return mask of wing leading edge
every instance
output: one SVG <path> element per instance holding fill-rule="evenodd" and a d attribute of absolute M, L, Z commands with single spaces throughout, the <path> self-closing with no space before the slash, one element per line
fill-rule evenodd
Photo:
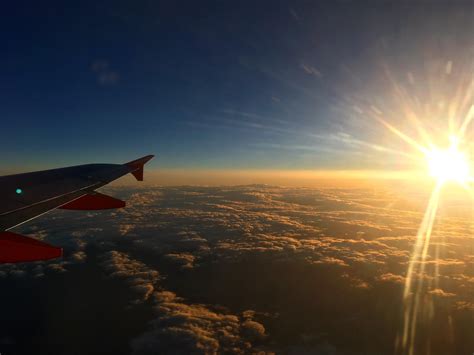
<path fill-rule="evenodd" d="M 99 193 L 95 190 L 129 173 L 133 175 L 139 181 L 143 181 L 143 175 L 144 165 L 155 156 L 149 155 L 124 164 L 92 164 L 35 172 L 0 177 L 0 192 L 3 197 L 3 201 L 0 205 L 0 263 L 20 262 L 42 260 L 58 257 L 63 254 L 58 252 L 60 249 L 34 239 L 6 231 L 57 208 L 80 210 L 95 210 L 125 207 L 125 202 Z"/>

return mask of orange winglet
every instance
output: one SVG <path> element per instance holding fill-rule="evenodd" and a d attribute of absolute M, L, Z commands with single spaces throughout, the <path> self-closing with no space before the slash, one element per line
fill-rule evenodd
<path fill-rule="evenodd" d="M 126 163 L 125 165 L 133 169 L 133 170 L 129 172 L 139 181 L 143 181 L 143 175 L 144 165 L 155 156 L 153 155 L 150 155 L 143 157 L 133 161 Z"/>
<path fill-rule="evenodd" d="M 10 263 L 27 262 L 45 260 L 61 257 L 63 252 L 61 248 L 55 247 L 41 241 L 10 232 L 6 231 L 0 233 L 0 263 Z"/>
<path fill-rule="evenodd" d="M 85 195 L 64 205 L 58 208 L 69 210 L 99 210 L 121 208 L 125 207 L 126 203 L 124 201 L 96 192 L 97 193 L 89 194 Z"/>

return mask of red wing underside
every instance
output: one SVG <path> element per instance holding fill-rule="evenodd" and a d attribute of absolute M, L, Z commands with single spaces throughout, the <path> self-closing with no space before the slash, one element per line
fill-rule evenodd
<path fill-rule="evenodd" d="M 55 247 L 41 241 L 10 232 L 0 232 L 0 263 L 7 263 L 28 262 L 42 260 L 48 260 L 62 256 L 62 248 Z"/>
<path fill-rule="evenodd" d="M 96 193 L 88 194 L 83 196 L 64 205 L 60 207 L 60 209 L 73 210 L 100 210 L 122 208 L 127 204 L 123 201 L 97 192 Z"/>

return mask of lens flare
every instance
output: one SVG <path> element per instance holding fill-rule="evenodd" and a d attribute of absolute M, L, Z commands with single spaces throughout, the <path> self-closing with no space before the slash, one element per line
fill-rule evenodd
<path fill-rule="evenodd" d="M 469 184 L 474 181 L 471 175 L 471 164 L 468 154 L 459 149 L 468 124 L 472 119 L 473 114 L 469 114 L 464 121 L 458 133 L 449 137 L 451 144 L 446 150 L 435 146 L 431 143 L 428 148 L 417 142 L 412 138 L 386 122 L 379 119 L 387 128 L 424 155 L 428 166 L 429 175 L 437 181 L 430 198 L 422 221 L 418 231 L 407 271 L 403 296 L 403 330 L 400 341 L 403 352 L 411 355 L 415 354 L 415 347 L 417 331 L 420 325 L 419 320 L 420 316 L 427 313 L 423 306 L 430 289 L 433 278 L 430 278 L 425 269 L 426 264 L 430 256 L 428 252 L 433 229 L 439 204 L 441 190 L 446 183 L 451 182 L 457 183 L 470 191 Z M 436 265 L 436 274 L 433 282 L 437 282 L 436 278 L 439 274 L 438 265 Z M 432 317 L 432 311 L 427 314 Z"/>
<path fill-rule="evenodd" d="M 425 290 L 424 285 L 426 259 L 428 255 L 428 250 L 439 201 L 439 196 L 443 182 L 439 181 L 432 193 L 420 227 L 417 234 L 413 252 L 410 261 L 407 272 L 403 297 L 404 310 L 403 314 L 404 318 L 402 342 L 402 346 L 410 355 L 414 354 L 414 348 L 418 316 L 420 312 L 420 306 L 421 298 Z"/>
<path fill-rule="evenodd" d="M 347 110 L 350 114 L 351 124 L 364 122 L 367 117 L 379 122 L 385 129 L 381 132 L 368 127 L 377 143 L 373 142 L 363 145 L 384 153 L 391 154 L 390 159 L 378 161 L 384 166 L 388 163 L 410 171 L 419 189 L 415 190 L 416 194 L 424 192 L 424 185 L 434 186 L 423 214 L 419 216 L 420 224 L 414 238 L 406 269 L 401 328 L 395 339 L 395 354 L 430 353 L 435 342 L 431 326 L 440 301 L 433 297 L 435 291 L 444 279 L 440 256 L 444 243 L 440 242 L 432 243 L 433 238 L 443 239 L 442 235 L 437 236 L 437 221 L 441 199 L 451 192 L 447 188 L 462 187 L 465 198 L 474 200 L 474 140 L 474 126 L 474 71 L 471 60 L 465 61 L 461 58 L 450 58 L 446 61 L 434 53 L 440 53 L 427 48 L 427 62 L 422 55 L 418 64 L 414 62 L 398 62 L 399 58 L 393 58 L 396 66 L 392 67 L 392 58 L 382 58 L 373 72 L 373 85 L 369 85 L 362 79 L 353 75 L 356 90 L 347 99 Z M 394 142 L 386 145 L 388 136 L 397 138 L 404 145 Z M 381 53 L 391 46 L 388 42 L 382 41 Z M 396 158 L 409 156 L 410 160 L 400 160 Z M 453 330 L 452 324 L 448 322 L 449 329 Z M 408 66 L 411 71 L 403 71 Z M 444 312 L 448 309 L 438 309 Z"/>

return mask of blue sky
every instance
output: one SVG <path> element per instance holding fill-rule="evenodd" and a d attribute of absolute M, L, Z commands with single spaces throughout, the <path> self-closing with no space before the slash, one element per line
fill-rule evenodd
<path fill-rule="evenodd" d="M 395 73 L 414 70 L 421 52 L 412 51 L 428 39 L 439 38 L 432 28 L 439 28 L 439 18 L 447 13 L 442 4 L 430 6 L 394 5 L 388 2 L 367 2 L 363 5 L 347 2 L 225 1 L 115 1 L 49 2 L 19 1 L 4 7 L 0 35 L 3 50 L 0 59 L 0 101 L 2 164 L 3 169 L 27 167 L 49 167 L 94 162 L 120 162 L 151 153 L 157 156 L 153 163 L 154 168 L 314 169 L 352 169 L 384 166 L 387 162 L 372 145 L 384 145 L 385 134 L 375 127 L 378 123 L 367 117 L 360 117 L 355 102 L 367 103 L 379 94 L 375 72 L 380 69 L 380 57 L 389 62 Z M 462 15 L 447 35 L 464 34 L 470 18 Z M 434 57 L 449 61 L 437 46 Z M 449 9 L 458 15 L 465 8 Z M 429 24 L 421 27 L 421 18 Z"/>

